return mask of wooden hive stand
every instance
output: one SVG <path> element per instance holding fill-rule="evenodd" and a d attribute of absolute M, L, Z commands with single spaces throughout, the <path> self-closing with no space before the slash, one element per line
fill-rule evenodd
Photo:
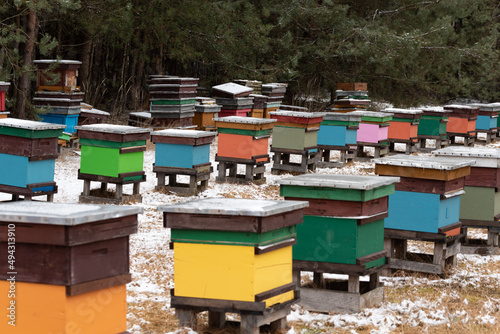
<path fill-rule="evenodd" d="M 338 167 L 342 167 L 349 162 L 354 161 L 357 154 L 357 145 L 353 146 L 342 146 L 322 145 L 318 145 L 318 149 L 321 157 L 317 164 L 317 166 L 322 168 L 327 167 L 327 168 Z M 339 151 L 339 158 L 335 161 L 331 161 L 331 151 Z"/>
<path fill-rule="evenodd" d="M 450 144 L 450 140 L 447 135 L 437 136 L 431 136 L 419 135 L 419 143 L 418 150 L 421 152 L 430 152 L 433 150 L 444 148 L 449 146 Z M 435 146 L 430 148 L 429 144 L 428 140 L 434 140 L 435 142 Z"/>
<path fill-rule="evenodd" d="M 500 254 L 499 242 L 500 222 L 499 224 L 500 214 L 500 149 L 496 148 L 478 147 L 449 147 L 444 149 L 433 151 L 434 155 L 452 160 L 459 161 L 469 160 L 473 159 L 476 163 L 471 166 L 471 174 L 465 178 L 464 194 L 461 199 L 460 206 L 460 220 L 462 224 L 461 234 L 464 236 L 461 252 L 467 254 L 472 254 L 493 255 Z M 475 238 L 468 238 L 468 229 L 481 229 L 486 231 L 487 239 Z"/>
<path fill-rule="evenodd" d="M 218 161 L 218 175 L 216 179 L 219 182 L 249 183 L 262 184 L 266 182 L 265 173 L 265 166 L 269 161 L 269 155 L 254 156 L 252 159 L 242 159 L 216 156 L 215 161 Z M 244 166 L 245 170 L 245 174 L 238 174 L 238 165 Z"/>
<path fill-rule="evenodd" d="M 400 180 L 396 177 L 308 174 L 279 180 L 281 196 L 288 200 L 307 200 L 309 205 L 304 211 L 304 222 L 297 227 L 297 242 L 293 249 L 293 265 L 295 281 L 300 289 L 301 297 L 300 305 L 310 311 L 325 312 L 359 312 L 366 307 L 376 307 L 383 301 L 384 289 L 379 282 L 379 273 L 387 268 L 387 254 L 384 250 L 384 220 L 387 216 L 388 196 L 394 192 L 394 183 Z M 314 272 L 314 283 L 301 286 L 300 271 Z M 323 280 L 323 273 L 348 275 L 348 280 Z M 360 276 L 370 275 L 370 283 L 360 282 Z"/>
<path fill-rule="evenodd" d="M 179 168 L 175 167 L 153 166 L 153 172 L 157 174 L 158 184 L 154 189 L 174 192 L 181 195 L 188 196 L 194 195 L 206 189 L 213 169 L 210 163 L 198 165 L 191 168 Z M 177 177 L 182 175 L 190 177 L 188 183 L 179 183 Z M 168 177 L 168 183 L 166 183 L 166 177 Z"/>
<path fill-rule="evenodd" d="M 77 178 L 84 181 L 83 191 L 78 199 L 82 203 L 95 203 L 118 204 L 122 204 L 130 202 L 142 202 L 142 196 L 140 193 L 140 183 L 146 181 L 146 176 L 144 172 L 139 172 L 126 174 L 122 174 L 118 177 L 108 177 L 100 175 L 89 174 L 81 173 L 79 170 Z M 123 185 L 133 184 L 133 189 L 132 194 L 123 194 Z M 109 197 L 108 188 L 108 184 L 115 184 L 115 191 L 114 198 Z M 91 189 L 91 182 L 100 182 L 100 187 L 96 189 Z M 128 178 L 133 178 L 132 180 L 128 180 Z"/>
<path fill-rule="evenodd" d="M 321 158 L 321 154 L 317 147 L 311 147 L 304 150 L 281 149 L 279 148 L 271 147 L 271 152 L 274 152 L 273 161 L 272 173 L 276 175 L 283 173 L 306 173 L 309 171 L 315 171 L 317 164 Z M 294 162 L 292 161 L 295 156 L 299 158 L 301 162 Z"/>
<path fill-rule="evenodd" d="M 292 248 L 296 241 L 296 225 L 302 223 L 303 209 L 308 203 L 301 201 L 282 201 L 217 198 L 208 198 L 181 203 L 161 206 L 157 209 L 163 212 L 164 227 L 170 228 L 175 270 L 174 276 L 175 290 L 171 290 L 171 305 L 175 310 L 180 326 L 188 326 L 196 330 L 198 312 L 208 311 L 210 327 L 222 328 L 226 325 L 225 313 L 237 313 L 241 314 L 240 333 L 249 334 L 256 334 L 263 325 L 269 324 L 274 329 L 284 329 L 286 325 L 286 317 L 290 312 L 290 306 L 298 301 L 296 285 L 293 281 Z"/>

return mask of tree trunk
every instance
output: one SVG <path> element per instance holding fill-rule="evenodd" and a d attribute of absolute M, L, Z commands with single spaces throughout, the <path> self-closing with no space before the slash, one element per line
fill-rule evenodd
<path fill-rule="evenodd" d="M 82 91 L 86 92 L 89 88 L 89 83 L 90 63 L 92 47 L 92 39 L 91 36 L 83 46 L 81 62 L 82 60 L 82 63 L 79 72 L 79 84 L 81 88 Z M 89 100 L 84 100 L 87 101 Z"/>
<path fill-rule="evenodd" d="M 17 117 L 22 119 L 26 118 L 26 102 L 30 95 L 30 83 L 28 75 L 30 68 L 33 64 L 33 60 L 35 39 L 35 33 L 37 17 L 36 11 L 34 7 L 30 7 L 28 15 L 28 22 L 27 27 L 25 48 L 24 52 L 23 67 L 22 73 L 19 80 L 19 88 L 17 96 L 17 102 L 16 111 Z"/>

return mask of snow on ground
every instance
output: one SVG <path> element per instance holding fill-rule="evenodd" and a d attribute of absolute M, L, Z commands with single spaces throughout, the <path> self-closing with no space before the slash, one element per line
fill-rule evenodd
<path fill-rule="evenodd" d="M 276 181 L 291 175 L 272 175 L 270 171 L 272 163 L 268 164 L 266 173 L 267 183 L 263 185 L 239 185 L 215 182 L 217 167 L 213 161 L 214 172 L 208 189 L 197 196 L 189 197 L 182 197 L 171 194 L 164 194 L 154 190 L 156 183 L 156 177 L 152 170 L 154 159 L 154 151 L 148 149 L 144 156 L 144 166 L 148 181 L 141 183 L 142 203 L 136 204 L 144 209 L 144 213 L 139 216 L 139 232 L 131 236 L 130 252 L 133 281 L 128 284 L 128 296 L 127 301 L 130 306 L 147 300 L 161 303 L 165 312 L 173 312 L 169 307 L 169 298 L 167 293 L 173 286 L 172 280 L 164 277 L 173 277 L 172 254 L 168 246 L 170 239 L 169 230 L 162 227 L 162 215 L 155 210 L 158 205 L 186 201 L 194 198 L 211 197 L 258 198 L 279 199 L 279 188 Z M 414 299 L 404 298 L 397 303 L 385 302 L 379 308 L 367 309 L 357 314 L 322 314 L 305 311 L 296 305 L 287 319 L 291 322 L 305 323 L 311 331 L 302 331 L 291 328 L 287 333 L 315 333 L 326 326 L 333 328 L 352 329 L 352 333 L 356 333 L 356 328 L 364 326 L 373 326 L 371 333 L 389 333 L 399 326 L 404 325 L 414 326 L 448 324 L 459 319 L 464 322 L 494 323 L 499 320 L 489 314 L 495 304 L 497 309 L 500 300 L 491 297 L 479 319 L 470 318 L 461 307 L 451 311 L 441 304 L 439 299 Z M 482 269 L 482 264 L 489 268 L 499 268 L 500 256 L 459 255 L 458 262 L 466 265 L 459 265 L 447 279 L 432 279 L 424 277 L 381 277 L 388 288 L 403 288 L 407 286 L 452 287 L 466 288 L 486 285 L 494 289 L 500 289 L 500 270 Z M 66 151 L 56 161 L 55 179 L 59 189 L 55 197 L 56 202 L 76 203 L 83 188 L 83 181 L 77 179 L 80 157 L 78 152 Z M 374 163 L 352 163 L 343 168 L 317 169 L 317 173 L 334 174 L 373 174 Z M 128 313 L 130 333 L 135 334 L 143 333 L 140 325 L 146 322 L 133 312 Z M 216 147 L 213 143 L 211 151 L 211 160 L 214 161 Z M 130 193 L 132 185 L 124 187 L 124 193 Z M 11 197 L 0 193 L 0 200 L 6 200 Z M 453 290 L 445 289 L 443 293 L 453 296 Z M 158 265 L 157 258 L 165 259 L 165 263 Z M 150 264 L 155 272 L 146 269 Z M 468 300 L 463 300 L 464 306 Z"/>

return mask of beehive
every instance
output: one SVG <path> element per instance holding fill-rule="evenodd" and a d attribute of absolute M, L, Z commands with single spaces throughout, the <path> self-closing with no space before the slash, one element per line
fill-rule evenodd
<path fill-rule="evenodd" d="M 128 236 L 137 231 L 137 214 L 141 213 L 142 209 L 130 206 L 120 207 L 39 202 L 16 202 L 0 204 L 0 248 L 2 252 L 1 258 L 0 290 L 2 294 L 0 298 L 2 305 L 10 304 L 8 291 L 10 283 L 7 279 L 14 274 L 16 282 L 16 327 L 11 326 L 5 321 L 0 324 L 0 331 L 8 333 L 67 333 L 71 332 L 94 333 L 120 333 L 126 331 L 126 284 L 131 281 L 129 269 Z M 12 230 L 15 225 L 16 253 L 14 268 L 7 268 L 8 230 Z"/>
<path fill-rule="evenodd" d="M 392 119 L 392 113 L 385 113 L 369 111 L 354 111 L 351 115 L 361 116 L 362 118 L 359 124 L 359 128 L 357 132 L 357 143 L 371 143 L 382 144 L 388 142 L 388 135 L 389 123 Z"/>
<path fill-rule="evenodd" d="M 254 160 L 257 162 L 268 160 L 268 141 L 273 130 L 273 126 L 276 121 L 267 119 L 260 118 L 233 116 L 228 116 L 214 119 L 218 134 L 218 143 L 217 156 L 220 157 Z"/>
<path fill-rule="evenodd" d="M 309 201 L 309 207 L 304 209 L 304 224 L 297 226 L 297 243 L 293 249 L 293 261 L 323 262 L 356 265 L 365 258 L 373 254 L 382 252 L 384 248 L 384 219 L 387 215 L 388 201 L 388 196 L 394 192 L 394 183 L 400 180 L 396 177 L 308 174 L 279 180 L 280 188 L 280 195 L 284 196 L 286 200 L 305 200 Z M 368 268 L 386 263 L 383 255 L 361 263 Z"/>
<path fill-rule="evenodd" d="M 167 130 L 154 131 L 151 135 L 151 140 L 155 145 L 155 166 L 186 168 L 194 168 L 198 165 L 210 163 L 210 145 L 216 135 L 215 133 L 203 131 L 191 130 L 165 129 Z"/>
<path fill-rule="evenodd" d="M 418 141 L 418 126 L 422 115 L 422 111 L 420 110 L 392 108 L 388 108 L 381 111 L 383 112 L 393 114 L 392 119 L 389 123 L 388 135 L 388 139 L 396 141 L 410 141 L 414 142 Z"/>
<path fill-rule="evenodd" d="M 470 135 L 475 135 L 476 125 L 476 121 L 478 117 L 479 107 L 474 107 L 463 105 L 447 105 L 442 108 L 452 111 L 451 112 L 449 117 L 449 121 L 447 125 L 447 132 L 450 133 Z"/>
<path fill-rule="evenodd" d="M 38 91 L 59 91 L 66 92 L 77 91 L 81 88 L 77 85 L 78 69 L 82 63 L 80 61 L 72 60 L 42 59 L 44 60 L 36 60 L 32 62 L 38 67 L 37 76 L 37 83 Z"/>
<path fill-rule="evenodd" d="M 375 173 L 380 175 L 393 176 L 400 176 L 401 182 L 396 187 L 396 192 L 389 197 L 389 216 L 385 222 L 385 228 L 393 229 L 435 233 L 448 231 L 450 235 L 458 233 L 456 224 L 459 223 L 460 203 L 460 196 L 464 193 L 463 189 L 465 177 L 469 175 L 472 161 L 459 162 L 439 157 L 396 155 L 375 160 Z"/>
<path fill-rule="evenodd" d="M 148 129 L 127 126 L 107 124 L 96 124 L 92 125 L 85 125 L 77 127 L 77 135 L 80 139 L 81 149 L 80 173 L 110 177 L 120 178 L 125 181 L 136 180 L 144 179 L 143 163 L 143 157 L 145 149 L 146 141 L 150 136 L 150 130 Z"/>
<path fill-rule="evenodd" d="M 210 305 L 210 300 L 227 300 L 256 303 L 264 302 L 267 307 L 294 299 L 292 276 L 292 245 L 295 241 L 295 225 L 300 224 L 303 218 L 302 209 L 307 206 L 306 202 L 233 199 L 219 199 L 209 198 L 171 205 L 161 206 L 157 210 L 164 212 L 164 226 L 171 228 L 174 251 L 174 270 L 175 296 L 208 299 L 205 305 Z"/>
<path fill-rule="evenodd" d="M 307 150 L 316 149 L 317 145 L 317 137 L 323 115 L 320 113 L 311 113 L 291 111 L 279 111 L 269 113 L 271 118 L 278 120 L 273 131 L 273 138 L 272 147 L 278 149 L 286 149 L 302 151 Z"/>
<path fill-rule="evenodd" d="M 419 123 L 418 130 L 418 136 L 437 136 L 444 137 L 446 136 L 448 119 L 451 112 L 450 110 L 445 110 L 441 107 L 429 107 L 425 108 L 422 108 L 422 116 Z"/>
<path fill-rule="evenodd" d="M 55 159 L 57 158 L 57 137 L 62 134 L 64 126 L 56 124 L 45 123 L 11 118 L 0 119 L 0 184 L 8 186 L 23 188 L 30 188 L 34 192 L 57 190 L 54 180 Z"/>
<path fill-rule="evenodd" d="M 6 98 L 6 93 L 8 90 L 10 86 L 10 83 L 8 82 L 0 81 L 0 118 L 6 118 L 7 113 L 6 112 L 6 106 L 5 102 Z M 5 117 L 1 117 L 4 115 L 5 115 Z"/>
<path fill-rule="evenodd" d="M 325 113 L 323 117 L 318 134 L 317 141 L 317 145 L 338 146 L 355 145 L 357 142 L 357 133 L 361 120 L 361 116 L 352 115 L 351 113 Z"/>

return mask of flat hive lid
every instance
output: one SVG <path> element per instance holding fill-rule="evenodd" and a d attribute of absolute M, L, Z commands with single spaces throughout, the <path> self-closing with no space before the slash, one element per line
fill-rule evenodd
<path fill-rule="evenodd" d="M 473 103 L 468 105 L 474 107 L 479 107 L 481 111 L 500 111 L 500 103 Z"/>
<path fill-rule="evenodd" d="M 448 159 L 459 159 L 457 160 L 473 159 L 476 163 L 472 167 L 500 168 L 500 148 L 476 147 L 465 147 L 454 146 L 432 151 L 433 155 L 445 157 Z"/>
<path fill-rule="evenodd" d="M 221 85 L 213 86 L 212 89 L 213 89 L 230 94 L 239 94 L 243 93 L 252 92 L 253 90 L 252 88 L 234 83 L 226 83 Z"/>
<path fill-rule="evenodd" d="M 257 125 L 262 124 L 267 124 L 276 122 L 278 121 L 274 119 L 258 118 L 253 117 L 233 116 L 225 116 L 227 117 L 214 118 L 213 120 L 216 122 L 225 122 L 234 123 L 249 124 L 253 124 Z"/>
<path fill-rule="evenodd" d="M 8 118 L 4 119 L 0 119 L 0 127 L 16 128 L 34 131 L 51 130 L 59 130 L 64 129 L 67 127 L 64 125 L 49 123 L 34 121 L 20 119 L 14 118 Z"/>
<path fill-rule="evenodd" d="M 49 59 L 44 59 L 40 60 L 34 60 L 33 63 L 38 64 L 50 64 L 54 63 L 63 64 L 70 64 L 81 65 L 82 63 L 81 61 L 73 60 L 67 60 Z"/>
<path fill-rule="evenodd" d="M 388 116 L 393 116 L 393 114 L 388 112 L 381 112 L 369 111 L 361 110 L 357 110 L 352 112 L 351 113 L 351 114 L 363 117 L 383 118 L 385 118 Z"/>
<path fill-rule="evenodd" d="M 106 116 L 110 116 L 110 113 L 108 112 L 103 111 L 98 109 L 92 108 L 90 109 L 82 109 L 81 113 L 88 113 L 101 115 Z"/>
<path fill-rule="evenodd" d="M 75 127 L 77 130 L 81 130 L 97 132 L 111 133 L 118 134 L 129 134 L 146 133 L 150 133 L 152 129 L 148 129 L 124 125 L 108 124 L 101 123 L 101 124 L 84 125 Z"/>
<path fill-rule="evenodd" d="M 20 201 L 0 204 L 0 221 L 12 223 L 29 223 L 49 225 L 53 225 L 74 226 L 92 222 L 107 220 L 142 213 L 143 209 L 136 206 L 125 206 L 78 204 L 72 204 L 52 202 L 41 202 Z"/>
<path fill-rule="evenodd" d="M 280 110 L 272 112 L 268 114 L 275 116 L 295 117 L 304 118 L 316 118 L 323 117 L 323 113 L 317 112 L 305 112 L 295 111 Z"/>
<path fill-rule="evenodd" d="M 474 160 L 465 160 L 457 161 L 446 157 L 428 156 L 419 156 L 407 155 L 401 154 L 382 158 L 374 159 L 375 164 L 384 165 L 407 167 L 420 168 L 426 169 L 447 170 L 454 170 L 465 167 L 473 165 L 475 163 Z"/>
<path fill-rule="evenodd" d="M 205 131 L 192 130 L 172 129 L 164 129 L 166 130 L 155 131 L 151 134 L 157 136 L 173 137 L 194 138 L 211 137 L 215 137 L 217 133 L 213 132 Z"/>
<path fill-rule="evenodd" d="M 142 111 L 140 112 L 133 112 L 129 113 L 129 115 L 134 116 L 145 118 L 151 118 L 151 113 L 149 112 Z"/>
<path fill-rule="evenodd" d="M 385 113 L 403 114 L 414 115 L 421 114 L 423 113 L 422 110 L 418 109 L 409 109 L 391 108 L 387 108 L 381 111 Z"/>
<path fill-rule="evenodd" d="M 289 178 L 281 179 L 276 182 L 281 185 L 299 186 L 320 187 L 341 189 L 368 190 L 396 183 L 400 181 L 399 177 L 372 176 L 360 175 L 344 175 L 322 174 L 305 174 Z"/>
<path fill-rule="evenodd" d="M 301 209 L 308 206 L 308 202 L 302 201 L 289 201 L 267 200 L 244 199 L 226 198 L 205 198 L 186 202 L 169 205 L 159 206 L 158 211 L 169 213 L 202 214 L 209 215 L 221 215 L 244 216 L 265 217 L 296 210 Z"/>
<path fill-rule="evenodd" d="M 351 113 L 353 112 L 344 113 L 332 112 L 328 112 L 324 114 L 323 119 L 324 120 L 338 121 L 342 121 L 361 122 L 362 118 L 362 116 Z"/>
<path fill-rule="evenodd" d="M 452 104 L 450 105 L 446 105 L 442 108 L 447 109 L 458 109 L 471 110 L 475 110 L 479 108 L 477 107 L 472 106 L 468 105 Z"/>

